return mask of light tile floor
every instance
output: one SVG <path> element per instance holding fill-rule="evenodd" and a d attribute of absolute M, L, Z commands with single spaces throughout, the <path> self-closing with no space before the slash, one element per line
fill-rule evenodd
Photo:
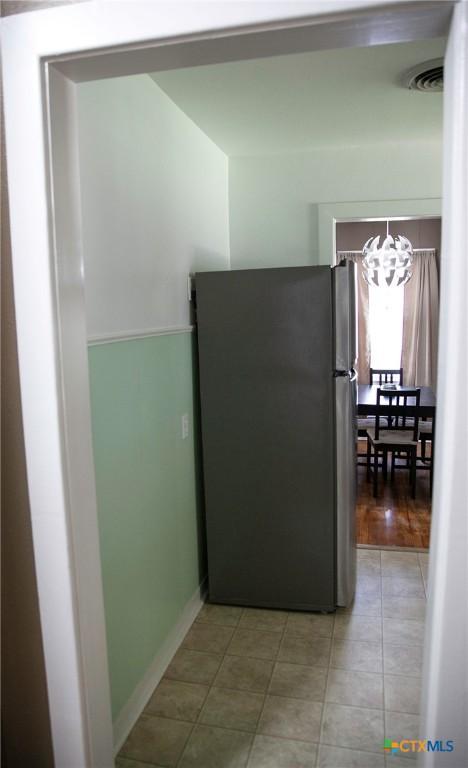
<path fill-rule="evenodd" d="M 305 614 L 211 605 L 204 606 L 119 754 L 117 768 L 385 768 L 384 736 L 396 740 L 418 736 L 420 683 L 427 583 L 428 554 L 359 549 L 356 599 L 351 610 L 338 610 L 335 615 Z M 387 766 L 406 765 L 413 768 L 415 762 L 387 756 Z"/>

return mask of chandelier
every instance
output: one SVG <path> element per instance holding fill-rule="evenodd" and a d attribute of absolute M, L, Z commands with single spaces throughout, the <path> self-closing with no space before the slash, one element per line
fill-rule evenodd
<path fill-rule="evenodd" d="M 389 222 L 387 219 L 387 234 L 380 247 L 380 236 L 369 238 L 363 248 L 363 277 L 370 286 L 381 286 L 396 287 L 405 285 L 412 276 L 411 268 L 413 260 L 413 251 L 411 243 L 406 237 L 399 235 L 394 237 L 389 235 Z"/>

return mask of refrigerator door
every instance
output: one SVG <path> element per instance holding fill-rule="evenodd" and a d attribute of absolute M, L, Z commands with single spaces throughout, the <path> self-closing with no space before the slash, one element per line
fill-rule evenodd
<path fill-rule="evenodd" d="M 345 607 L 351 604 L 354 596 L 356 577 L 356 441 L 356 404 L 357 390 L 356 375 L 354 371 L 350 374 L 335 377 L 336 413 L 336 459 L 337 481 L 337 605 Z"/>
<path fill-rule="evenodd" d="M 334 367 L 336 371 L 349 371 L 355 367 L 356 353 L 356 265 L 352 262 L 346 261 L 333 269 L 334 297 L 335 356 Z"/>
<path fill-rule="evenodd" d="M 336 604 L 336 567 L 335 470 L 332 287 L 330 267 L 290 268 L 197 273 L 196 284 L 203 456 L 208 564 L 209 596 L 212 601 L 243 605 L 310 610 L 333 610 Z"/>

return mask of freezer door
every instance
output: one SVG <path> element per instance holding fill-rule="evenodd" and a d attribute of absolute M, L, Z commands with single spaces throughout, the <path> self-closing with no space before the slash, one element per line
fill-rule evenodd
<path fill-rule="evenodd" d="M 335 354 L 335 371 L 348 371 L 355 367 L 356 355 L 356 265 L 352 262 L 344 262 L 333 269 L 334 299 Z"/>
<path fill-rule="evenodd" d="M 356 375 L 353 371 L 351 376 L 345 375 L 335 377 L 336 411 L 336 467 L 337 489 L 336 497 L 337 511 L 337 605 L 345 607 L 351 604 L 354 596 L 356 576 L 356 432 Z"/>

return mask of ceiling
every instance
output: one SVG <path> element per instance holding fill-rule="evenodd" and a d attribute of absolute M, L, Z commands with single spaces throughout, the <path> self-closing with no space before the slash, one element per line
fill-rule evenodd
<path fill-rule="evenodd" d="M 351 145 L 392 141 L 441 140 L 443 93 L 421 93 L 405 89 L 401 84 L 403 73 L 422 62 L 443 56 L 447 40 L 439 39 L 369 47 L 310 52 L 158 72 L 151 75 L 159 87 L 229 156 L 300 151 L 330 145 Z"/>

